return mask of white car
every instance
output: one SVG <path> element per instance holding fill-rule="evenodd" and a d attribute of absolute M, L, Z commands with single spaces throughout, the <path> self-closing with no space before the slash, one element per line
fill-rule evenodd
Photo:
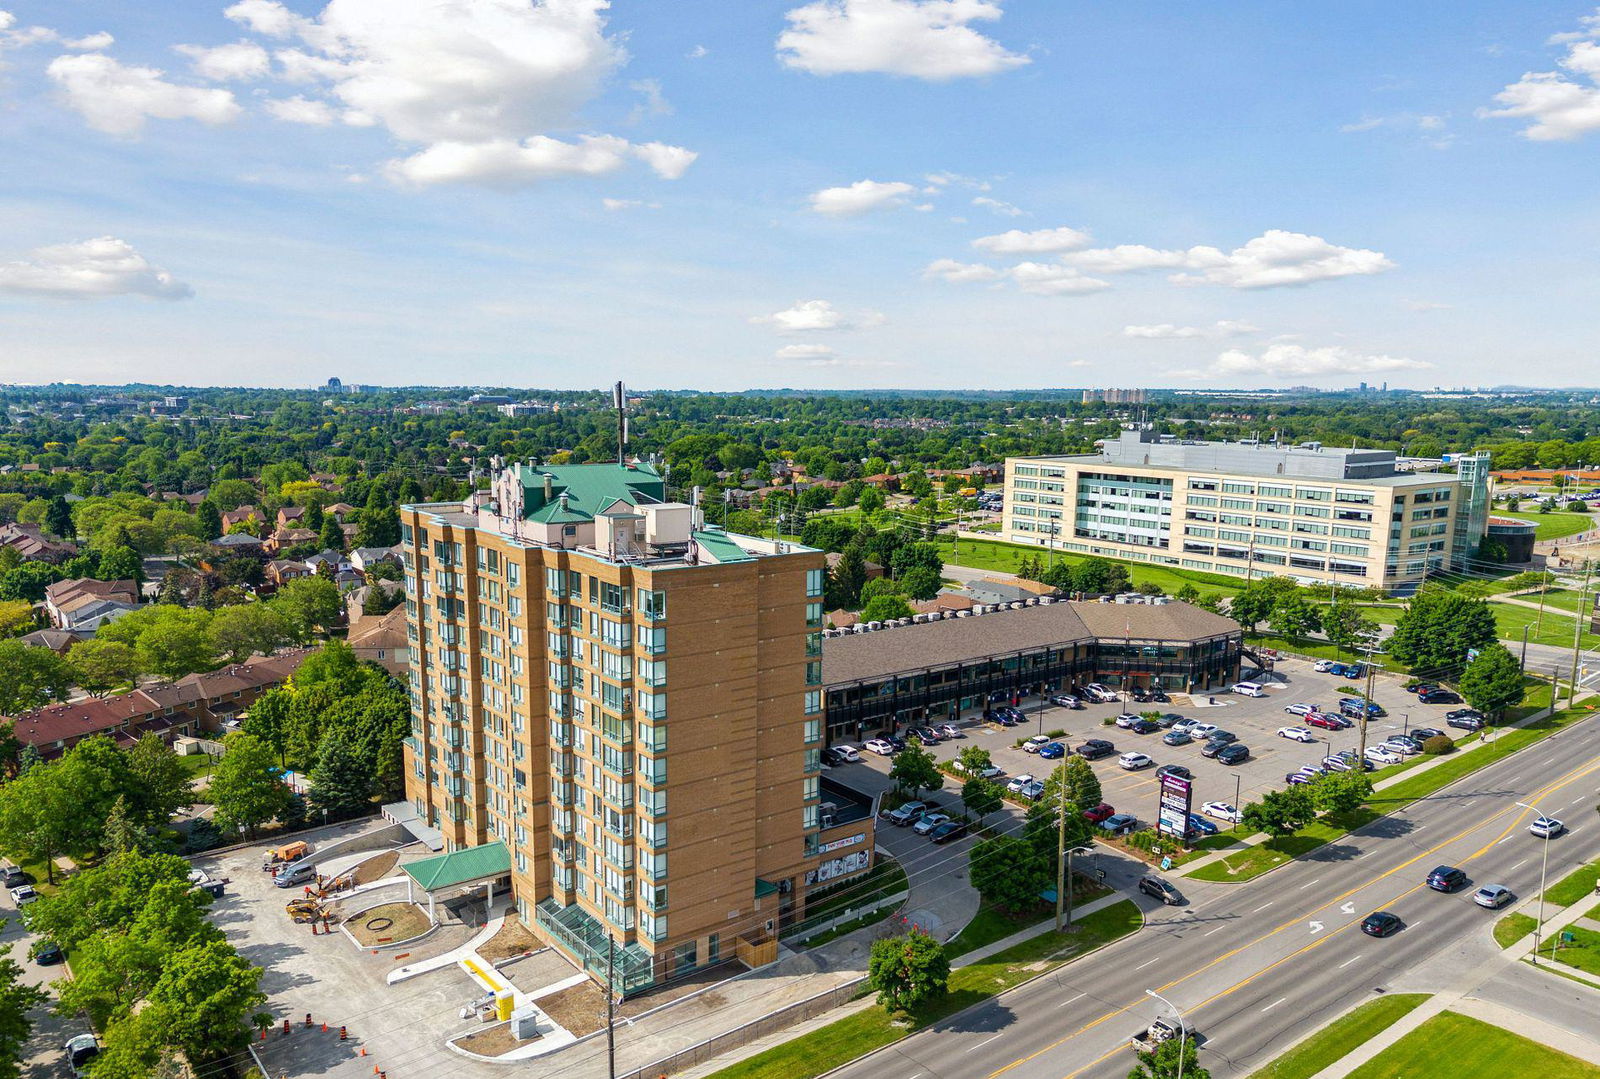
<path fill-rule="evenodd" d="M 1121 755 L 1118 761 L 1119 766 L 1125 770 L 1137 770 L 1152 766 L 1154 762 L 1152 758 L 1141 752 L 1129 752 Z"/>
<path fill-rule="evenodd" d="M 1381 747 L 1402 756 L 1408 756 L 1417 755 L 1420 751 L 1414 742 L 1406 738 L 1396 738 L 1381 743 Z"/>
<path fill-rule="evenodd" d="M 1560 835 L 1566 830 L 1563 821 L 1541 815 L 1531 822 L 1529 828 L 1530 833 L 1537 837 L 1549 839 Z"/>
<path fill-rule="evenodd" d="M 1007 791 L 1011 793 L 1020 793 L 1023 788 L 1028 784 L 1034 781 L 1034 776 L 1025 773 L 1013 777 L 1006 785 Z"/>
<path fill-rule="evenodd" d="M 980 774 L 982 778 L 989 779 L 994 779 L 1004 774 L 1000 768 L 991 764 L 983 769 Z M 952 767 L 956 770 L 963 773 L 967 773 L 967 769 L 960 760 L 952 762 Z"/>
<path fill-rule="evenodd" d="M 1121 713 L 1115 719 L 1115 726 L 1119 728 L 1126 729 L 1141 718 L 1139 715 L 1132 713 Z"/>
<path fill-rule="evenodd" d="M 1213 801 L 1203 804 L 1202 809 L 1203 814 L 1234 823 L 1239 823 L 1242 819 L 1242 812 L 1230 803 L 1218 801 Z"/>
<path fill-rule="evenodd" d="M 1367 760 L 1379 765 L 1391 765 L 1400 763 L 1404 759 L 1397 753 L 1380 745 L 1368 747 L 1365 754 Z"/>
<path fill-rule="evenodd" d="M 946 739 L 951 739 L 964 738 L 965 734 L 956 724 L 946 723 L 940 725 L 936 730 L 940 737 Z"/>
<path fill-rule="evenodd" d="M 1183 719 L 1176 722 L 1168 729 L 1169 733 L 1174 732 L 1191 735 L 1193 735 L 1193 728 L 1199 724 L 1199 721 L 1190 719 Z"/>
<path fill-rule="evenodd" d="M 1325 659 L 1317 661 L 1314 665 L 1313 670 L 1320 673 L 1327 673 L 1334 665 L 1334 661 Z"/>
<path fill-rule="evenodd" d="M 1315 705 L 1302 702 L 1299 702 L 1285 706 L 1284 711 L 1289 714 L 1299 716 L 1305 716 L 1319 710 Z"/>
<path fill-rule="evenodd" d="M 1092 683 L 1084 687 L 1086 693 L 1096 702 L 1104 703 L 1116 700 L 1118 696 L 1116 692 L 1101 684 Z"/>
<path fill-rule="evenodd" d="M 1042 746 L 1049 743 L 1051 740 L 1047 735 L 1035 735 L 1026 740 L 1022 746 L 1022 750 L 1027 753 L 1038 753 Z"/>
<path fill-rule="evenodd" d="M 922 835 L 927 835 L 937 826 L 952 819 L 948 814 L 940 813 L 929 813 L 922 816 L 912 827 L 913 832 Z"/>
<path fill-rule="evenodd" d="M 1303 727 L 1297 726 L 1279 727 L 1276 732 L 1278 736 L 1303 743 L 1312 743 L 1318 740 L 1312 732 Z"/>
<path fill-rule="evenodd" d="M 1217 725 L 1208 723 L 1197 723 L 1189 726 L 1186 732 L 1191 738 L 1198 741 L 1207 738 L 1211 734 L 1220 729 Z"/>
<path fill-rule="evenodd" d="M 892 756 L 896 750 L 891 743 L 881 739 L 872 739 L 867 741 L 863 744 L 863 748 L 881 756 Z"/>
<path fill-rule="evenodd" d="M 37 901 L 40 897 L 33 886 L 25 884 L 10 889 L 9 893 L 15 904 L 20 908 Z"/>
<path fill-rule="evenodd" d="M 842 759 L 848 763 L 858 763 L 862 759 L 857 751 L 853 746 L 847 745 L 837 745 L 830 748 L 840 755 Z"/>

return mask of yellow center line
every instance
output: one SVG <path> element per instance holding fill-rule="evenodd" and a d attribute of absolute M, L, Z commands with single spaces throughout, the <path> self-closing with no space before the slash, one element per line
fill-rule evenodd
<path fill-rule="evenodd" d="M 1486 825 L 1502 814 L 1514 811 L 1516 807 L 1508 807 L 1466 828 L 1429 849 L 1333 898 L 1321 905 L 1280 925 L 1256 938 L 1227 952 L 1185 976 L 1160 986 L 1158 992 L 1175 987 L 1290 928 L 1305 921 L 1312 915 L 1340 903 L 1354 894 L 1399 872 Z M 1143 1002 L 1141 998 L 1102 1016 L 1037 1051 L 1019 1058 L 991 1073 L 987 1079 L 993 1079 L 1018 1066 L 1031 1061 L 1112 1018 L 1122 1015 Z M 1331 938 L 1329 934 L 1294 952 L 1190 1009 L 1191 1012 L 1241 987 L 1289 959 L 1304 953 Z M 1555 792 L 1600 768 L 1600 759 L 1557 779 L 1528 798 L 1530 802 Z M 1472 855 L 1468 860 L 1481 856 L 1513 830 L 1527 811 L 1523 810 L 1498 836 Z M 1070 1079 L 1119 1051 L 1120 1046 L 1068 1075 Z"/>

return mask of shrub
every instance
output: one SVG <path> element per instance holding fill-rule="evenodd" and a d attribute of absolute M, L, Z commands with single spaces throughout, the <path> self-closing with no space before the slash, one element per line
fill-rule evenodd
<path fill-rule="evenodd" d="M 1113 726 L 1115 721 L 1114 717 L 1107 717 L 1102 720 L 1102 726 Z"/>
<path fill-rule="evenodd" d="M 185 847 L 187 853 L 197 853 L 215 848 L 224 842 L 224 837 L 220 828 L 211 819 L 201 817 L 193 820 L 189 825 Z"/>
<path fill-rule="evenodd" d="M 1337 688 L 1335 692 L 1347 696 L 1364 696 L 1364 690 L 1351 685 L 1342 685 Z"/>
<path fill-rule="evenodd" d="M 1440 734 L 1425 739 L 1422 744 L 1423 754 L 1432 755 L 1443 755 L 1454 751 L 1456 747 L 1455 740 L 1448 735 Z"/>
<path fill-rule="evenodd" d="M 1047 736 L 1051 738 L 1056 738 L 1065 736 L 1067 732 L 1065 729 L 1055 729 L 1047 732 Z"/>

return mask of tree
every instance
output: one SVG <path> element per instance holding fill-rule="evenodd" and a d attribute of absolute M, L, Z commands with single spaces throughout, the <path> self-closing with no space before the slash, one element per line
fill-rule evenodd
<path fill-rule="evenodd" d="M 246 603 L 220 608 L 212 617 L 209 629 L 211 644 L 231 662 L 238 663 L 257 653 L 268 655 L 285 643 L 290 635 L 289 625 L 273 606 L 265 603 Z"/>
<path fill-rule="evenodd" d="M 20 1062 L 23 1058 L 34 1025 L 29 1013 L 44 1003 L 49 997 L 41 988 L 23 981 L 23 968 L 10 957 L 11 944 L 0 945 L 0 1079 L 17 1079 L 21 1075 Z"/>
<path fill-rule="evenodd" d="M 877 991 L 877 1002 L 889 1012 L 908 1011 L 944 996 L 948 990 L 950 964 L 942 943 L 916 928 L 904 935 L 884 938 L 874 942 L 869 959 L 868 985 Z"/>
<path fill-rule="evenodd" d="M 1318 609 L 1302 595 L 1290 594 L 1281 598 L 1273 608 L 1270 617 L 1271 628 L 1279 635 L 1292 639 L 1300 639 L 1320 628 L 1320 614 Z"/>
<path fill-rule="evenodd" d="M 104 847 L 107 852 L 121 853 L 147 850 L 150 835 L 129 817 L 125 798 L 118 798 L 107 817 L 102 830 Z"/>
<path fill-rule="evenodd" d="M 985 901 L 1007 912 L 1019 913 L 1034 909 L 1041 901 L 1041 893 L 1055 883 L 1052 862 L 1043 847 L 1012 835 L 1002 835 L 975 843 L 969 853 L 969 881 Z"/>
<path fill-rule="evenodd" d="M 133 784 L 133 801 L 128 808 L 135 822 L 150 829 L 165 827 L 172 817 L 193 804 L 194 792 L 192 781 L 180 758 L 160 736 L 152 733 L 142 736 L 126 754 Z"/>
<path fill-rule="evenodd" d="M 891 567 L 895 578 L 902 578 L 908 573 L 919 568 L 929 570 L 936 576 L 940 574 L 943 564 L 940 548 L 935 543 L 923 542 L 916 542 L 903 545 L 894 552 Z"/>
<path fill-rule="evenodd" d="M 215 503 L 208 499 L 200 503 L 196 511 L 196 516 L 201 539 L 208 541 L 219 538 L 223 532 L 221 516 L 220 511 Z"/>
<path fill-rule="evenodd" d="M 209 791 L 219 822 L 241 830 L 253 841 L 258 827 L 284 810 L 293 791 L 281 781 L 271 747 L 255 736 L 244 732 L 235 732 L 224 738 L 225 752 L 212 777 Z"/>
<path fill-rule="evenodd" d="M 992 756 L 989 750 L 976 746 L 966 746 L 958 752 L 956 762 L 959 770 L 969 777 L 981 776 L 983 772 L 993 767 Z"/>
<path fill-rule="evenodd" d="M 943 776 L 937 768 L 934 757 L 919 746 L 911 745 L 896 755 L 890 769 L 890 776 L 900 788 L 908 789 L 912 797 L 916 798 L 922 790 L 939 790 L 943 785 Z"/>
<path fill-rule="evenodd" d="M 332 626 L 337 620 L 342 607 L 336 584 L 321 577 L 306 577 L 287 582 L 270 602 L 271 608 L 284 619 L 291 639 L 302 644 L 308 643 L 313 639 L 318 628 Z"/>
<path fill-rule="evenodd" d="M 980 828 L 986 815 L 1000 810 L 1004 804 L 1000 786 L 992 781 L 979 776 L 974 776 L 965 782 L 961 791 L 961 799 L 967 812 L 975 817 Z"/>
<path fill-rule="evenodd" d="M 1461 676 L 1458 687 L 1463 696 L 1473 708 L 1498 720 L 1507 708 L 1520 704 L 1526 696 L 1526 685 L 1523 673 L 1516 657 L 1502 645 L 1496 642 L 1483 647 L 1475 658 L 1470 661 Z"/>
<path fill-rule="evenodd" d="M 900 576 L 900 582 L 907 595 L 916 600 L 932 600 L 939 592 L 943 582 L 938 571 L 924 566 L 915 566 Z"/>
<path fill-rule="evenodd" d="M 1497 628 L 1493 612 L 1485 601 L 1468 597 L 1446 589 L 1430 587 L 1420 589 L 1397 620 L 1388 644 L 1389 653 L 1402 663 L 1434 675 L 1462 668 L 1467 662 L 1467 653 L 1473 649 L 1484 649 L 1497 640 Z"/>
<path fill-rule="evenodd" d="M 1279 604 L 1289 596 L 1299 594 L 1300 586 L 1288 577 L 1268 577 L 1254 581 L 1234 596 L 1229 605 L 1229 614 L 1241 627 L 1253 633 L 1261 622 L 1269 620 Z"/>
<path fill-rule="evenodd" d="M 66 661 L 49 648 L 27 645 L 16 639 L 0 640 L 0 714 L 13 715 L 39 707 L 52 701 L 65 700 L 72 683 L 72 673 Z"/>
<path fill-rule="evenodd" d="M 1485 562 L 1504 563 L 1509 559 L 1509 550 L 1503 540 L 1494 536 L 1484 536 L 1478 545 L 1477 557 Z"/>
<path fill-rule="evenodd" d="M 324 737 L 319 748 L 318 760 L 309 777 L 310 799 L 313 807 L 335 818 L 345 818 L 359 815 L 370 808 L 375 779 L 371 760 L 365 758 L 354 744 L 342 737 L 339 730 L 330 730 Z"/>
<path fill-rule="evenodd" d="M 165 1016 L 169 1038 L 194 1062 L 213 1061 L 246 1045 L 253 1030 L 269 1024 L 272 1016 L 261 1010 L 268 998 L 260 988 L 261 969 L 250 964 L 226 940 L 209 940 L 186 948 L 167 959 L 160 979 L 149 993 L 150 1004 Z"/>
<path fill-rule="evenodd" d="M 1047 801 L 1053 806 L 1059 791 L 1065 791 L 1070 807 L 1081 813 L 1099 806 L 1104 800 L 1101 784 L 1089 762 L 1080 756 L 1072 755 L 1063 764 L 1058 766 L 1046 780 L 1040 801 Z"/>
<path fill-rule="evenodd" d="M 867 487 L 861 491 L 858 503 L 859 509 L 866 514 L 874 514 L 883 509 L 885 504 L 885 499 L 881 490 L 876 487 Z"/>
<path fill-rule="evenodd" d="M 43 526 L 51 533 L 66 540 L 74 540 L 77 535 L 69 503 L 63 495 L 56 495 L 49 503 Z"/>
<path fill-rule="evenodd" d="M 1372 784 L 1363 770 L 1353 770 L 1323 776 L 1309 786 L 1316 808 L 1331 816 L 1337 816 L 1351 812 L 1360 807 L 1372 793 Z"/>
<path fill-rule="evenodd" d="M 1322 629 L 1327 639 L 1337 647 L 1348 651 L 1353 649 L 1362 640 L 1370 637 L 1378 632 L 1377 624 L 1362 616 L 1361 609 L 1353 602 L 1344 598 L 1336 598 L 1322 617 Z"/>
<path fill-rule="evenodd" d="M 23 860 L 44 862 L 49 883 L 54 883 L 55 857 L 82 847 L 85 836 L 83 810 L 75 794 L 63 780 L 64 762 L 41 762 L 26 768 L 13 780 L 0 789 L 0 847 Z"/>
<path fill-rule="evenodd" d="M 1078 592 L 1092 594 L 1107 594 L 1124 592 L 1129 588 L 1131 580 L 1127 567 L 1120 563 L 1098 557 L 1088 557 L 1074 565 L 1071 572 L 1072 589 Z"/>
<path fill-rule="evenodd" d="M 1275 839 L 1291 834 L 1312 821 L 1316 815 L 1311 791 L 1306 789 L 1307 785 L 1293 785 L 1282 790 L 1266 793 L 1259 802 L 1247 804 L 1243 809 L 1242 816 L 1244 825 L 1253 831 L 1264 832 Z"/>
<path fill-rule="evenodd" d="M 1161 1043 L 1152 1051 L 1138 1051 L 1138 1063 L 1129 1074 L 1129 1079 L 1176 1079 L 1180 1075 L 1189 1079 L 1211 1079 L 1209 1071 L 1199 1066 L 1197 1046 L 1194 1038 L 1191 1034 L 1185 1037 L 1173 1037 Z"/>
<path fill-rule="evenodd" d="M 47 563 L 36 561 L 24 562 L 0 575 L 0 600 L 25 601 L 36 604 L 44 599 L 46 588 L 60 578 L 58 571 Z"/>
<path fill-rule="evenodd" d="M 902 597 L 890 595 L 879 595 L 871 600 L 860 612 L 860 620 L 864 622 L 885 621 L 911 617 L 916 613 Z"/>
<path fill-rule="evenodd" d="M 82 688 L 94 695 L 100 696 L 115 688 L 134 682 L 142 671 L 136 650 L 122 642 L 103 639 L 91 639 L 75 643 L 67 653 L 67 660 L 73 680 Z"/>
<path fill-rule="evenodd" d="M 1175 598 L 1180 601 L 1192 604 L 1196 603 L 1200 598 L 1200 594 L 1198 588 L 1191 582 L 1185 582 L 1183 586 L 1175 593 Z"/>
<path fill-rule="evenodd" d="M 142 584 L 143 578 L 142 562 L 137 552 L 130 547 L 119 546 L 104 549 L 101 554 L 97 575 L 102 580 L 131 580 Z"/>
<path fill-rule="evenodd" d="M 105 626 L 98 632 L 97 638 L 117 641 L 133 645 L 141 668 L 166 679 L 173 680 L 197 671 L 210 669 L 215 663 L 215 650 L 209 638 L 210 613 L 202 609 L 188 609 L 164 605 L 153 605 L 132 613 Z"/>
<path fill-rule="evenodd" d="M 381 485 L 374 485 L 360 515 L 357 547 L 388 547 L 400 543 L 400 525 L 397 507 L 388 499 Z"/>
<path fill-rule="evenodd" d="M 345 534 L 337 519 L 330 514 L 321 521 L 318 541 L 320 546 L 325 550 L 344 551 L 346 544 Z"/>
<path fill-rule="evenodd" d="M 11 636 L 26 631 L 32 627 L 35 621 L 33 608 L 30 603 L 20 600 L 0 600 L 0 637 Z"/>

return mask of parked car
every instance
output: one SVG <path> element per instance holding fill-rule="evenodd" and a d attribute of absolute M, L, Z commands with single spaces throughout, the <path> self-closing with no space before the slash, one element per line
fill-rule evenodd
<path fill-rule="evenodd" d="M 847 745 L 837 745 L 839 746 L 830 747 L 833 751 L 840 759 L 842 763 L 856 763 L 860 762 L 861 758 L 858 752 L 854 747 Z"/>
<path fill-rule="evenodd" d="M 1083 708 L 1083 703 L 1079 698 L 1070 694 L 1058 693 L 1049 698 L 1051 703 L 1057 706 L 1070 709 L 1079 709 Z"/>
<path fill-rule="evenodd" d="M 1185 901 L 1183 896 L 1174 885 L 1159 877 L 1152 875 L 1145 875 L 1140 878 L 1137 885 L 1140 892 L 1147 894 L 1159 900 L 1166 905 L 1182 905 Z"/>
<path fill-rule="evenodd" d="M 1369 718 L 1380 717 L 1388 714 L 1377 702 L 1364 701 L 1359 698 L 1342 698 L 1339 703 L 1339 710 L 1341 714 L 1356 718 L 1360 717 L 1363 704 L 1365 705 L 1366 713 Z"/>
<path fill-rule="evenodd" d="M 1188 734 L 1182 731 L 1170 730 L 1163 735 L 1162 739 L 1163 743 L 1169 746 L 1180 746 L 1194 741 Z"/>
<path fill-rule="evenodd" d="M 33 885 L 23 884 L 9 889 L 9 893 L 16 906 L 20 908 L 37 901 L 40 897 Z"/>
<path fill-rule="evenodd" d="M 1231 691 L 1236 694 L 1253 697 L 1262 697 L 1266 695 L 1265 688 L 1262 684 L 1251 681 L 1241 681 L 1231 686 Z"/>
<path fill-rule="evenodd" d="M 1155 762 L 1148 755 L 1138 752 L 1126 752 L 1119 757 L 1118 764 L 1122 769 L 1132 771 L 1152 766 Z"/>
<path fill-rule="evenodd" d="M 1233 823 L 1239 823 L 1242 819 L 1242 812 L 1230 803 L 1219 801 L 1206 802 L 1202 807 L 1202 812 L 1210 816 Z"/>
<path fill-rule="evenodd" d="M 1105 685 L 1098 683 L 1090 683 L 1084 687 L 1087 696 L 1097 703 L 1107 703 L 1118 699 L 1118 694 Z"/>
<path fill-rule="evenodd" d="M 1445 689 L 1435 689 L 1418 695 L 1419 702 L 1426 704 L 1454 704 L 1461 703 L 1462 699 L 1459 694 Z"/>
<path fill-rule="evenodd" d="M 912 826 L 913 833 L 926 836 L 939 826 L 951 820 L 950 814 L 937 812 L 926 812 Z"/>
<path fill-rule="evenodd" d="M 1190 833 L 1208 836 L 1217 834 L 1218 830 L 1217 826 L 1199 814 L 1189 813 L 1187 819 L 1187 828 Z"/>
<path fill-rule="evenodd" d="M 1463 715 L 1447 720 L 1447 726 L 1470 732 L 1481 731 L 1486 725 L 1481 717 L 1469 715 Z"/>
<path fill-rule="evenodd" d="M 1059 742 L 1052 741 L 1039 748 L 1038 755 L 1041 759 L 1054 760 L 1063 758 L 1066 754 L 1066 746 Z"/>
<path fill-rule="evenodd" d="M 944 723 L 935 729 L 942 739 L 948 740 L 965 738 L 966 736 L 964 731 L 956 725 L 951 723 Z"/>
<path fill-rule="evenodd" d="M 1169 727 L 1169 732 L 1175 732 L 1187 734 L 1194 738 L 1193 729 L 1200 721 L 1183 718 L 1176 721 Z"/>
<path fill-rule="evenodd" d="M 1314 772 L 1301 771 L 1285 774 L 1285 783 L 1288 785 L 1297 785 L 1309 783 L 1314 781 L 1324 773 L 1320 771 Z"/>
<path fill-rule="evenodd" d="M 1306 725 L 1328 730 L 1342 730 L 1350 726 L 1349 722 L 1342 717 L 1333 714 L 1318 712 L 1305 717 L 1304 721 Z"/>
<path fill-rule="evenodd" d="M 1179 765 L 1163 765 L 1158 768 L 1154 774 L 1158 781 L 1166 775 L 1171 775 L 1188 780 L 1193 780 L 1193 775 L 1189 768 Z"/>
<path fill-rule="evenodd" d="M 1473 894 L 1473 900 L 1475 904 L 1488 909 L 1498 909 L 1511 902 L 1514 897 L 1512 892 L 1503 885 L 1492 884 L 1479 887 Z"/>
<path fill-rule="evenodd" d="M 1376 764 L 1386 766 L 1400 763 L 1403 759 L 1401 755 L 1380 745 L 1374 745 L 1367 748 L 1365 752 L 1366 758 Z"/>
<path fill-rule="evenodd" d="M 1421 746 L 1410 738 L 1402 736 L 1394 736 L 1381 743 L 1381 747 L 1401 756 L 1413 756 L 1421 753 Z"/>
<path fill-rule="evenodd" d="M 101 1049 L 97 1039 L 94 1034 L 87 1033 L 77 1035 L 68 1040 L 63 1046 L 68 1066 L 75 1079 L 80 1079 L 87 1074 L 88 1064 L 100 1055 Z"/>
<path fill-rule="evenodd" d="M 1441 865 L 1434 868 L 1427 876 L 1426 883 L 1430 889 L 1442 892 L 1450 892 L 1467 883 L 1467 877 L 1464 871 L 1457 867 L 1448 865 Z"/>
<path fill-rule="evenodd" d="M 938 745 L 941 740 L 935 731 L 930 728 L 915 728 L 909 732 L 909 736 L 925 747 L 932 747 Z"/>
<path fill-rule="evenodd" d="M 273 878 L 274 885 L 279 888 L 287 888 L 316 879 L 316 868 L 314 864 L 306 862 L 300 862 L 288 865 L 281 869 Z"/>
<path fill-rule="evenodd" d="M 1342 666 L 1342 664 L 1337 664 L 1333 661 L 1325 659 L 1320 659 L 1314 665 L 1313 670 L 1320 673 L 1326 673 L 1330 671 L 1336 666 Z"/>
<path fill-rule="evenodd" d="M 0 871 L 0 884 L 7 888 L 15 887 L 24 884 L 31 884 L 36 883 L 35 878 L 19 866 L 12 864 L 7 864 Z"/>
<path fill-rule="evenodd" d="M 1036 779 L 1025 785 L 1018 793 L 1021 797 L 1031 801 L 1036 801 L 1042 796 L 1045 785 L 1043 781 Z"/>
<path fill-rule="evenodd" d="M 1010 793 L 1018 793 L 1026 785 L 1033 782 L 1035 778 L 1033 775 L 1024 773 L 1013 777 L 1006 783 L 1006 790 Z"/>
<path fill-rule="evenodd" d="M 1102 803 L 1083 812 L 1084 817 L 1092 823 L 1097 824 L 1104 822 L 1115 814 L 1114 808 L 1106 803 Z"/>
<path fill-rule="evenodd" d="M 1223 746 L 1215 759 L 1220 763 L 1226 765 L 1235 765 L 1241 763 L 1250 756 L 1250 752 L 1246 746 L 1241 743 L 1235 742 Z"/>
<path fill-rule="evenodd" d="M 1123 835 L 1136 830 L 1138 823 L 1137 817 L 1131 814 L 1114 814 L 1100 823 L 1100 827 L 1105 831 L 1113 835 Z"/>
<path fill-rule="evenodd" d="M 1002 770 L 997 766 L 990 764 L 982 769 L 979 773 L 983 779 L 994 779 L 1004 774 Z M 960 772 L 967 774 L 967 768 L 960 760 L 952 762 L 951 767 Z"/>
<path fill-rule="evenodd" d="M 1208 740 L 1201 748 L 1200 752 L 1202 756 L 1209 759 L 1218 757 L 1222 750 L 1232 743 L 1225 741 L 1216 741 Z"/>
<path fill-rule="evenodd" d="M 1480 711 L 1470 708 L 1463 708 L 1450 711 L 1446 713 L 1446 719 L 1461 718 L 1465 717 L 1476 718 L 1481 720 L 1486 718 Z"/>
<path fill-rule="evenodd" d="M 1138 735 L 1147 735 L 1160 730 L 1159 724 L 1154 720 L 1149 718 L 1140 718 L 1128 725 L 1127 729 L 1131 732 Z"/>
<path fill-rule="evenodd" d="M 953 820 L 947 820 L 934 828 L 928 835 L 929 839 L 935 844 L 942 844 L 959 838 L 967 834 L 968 826 L 965 822 Z"/>
<path fill-rule="evenodd" d="M 1381 938 L 1392 934 L 1400 929 L 1403 924 L 1399 917 L 1390 912 L 1384 911 L 1377 911 L 1367 916 L 1361 923 L 1361 931 L 1368 935 Z"/>
<path fill-rule="evenodd" d="M 1427 727 L 1417 727 L 1410 730 L 1409 737 L 1419 743 L 1425 742 L 1428 738 L 1442 735 L 1444 732 L 1438 729 Z"/>
<path fill-rule="evenodd" d="M 891 756 L 896 752 L 894 746 L 888 741 L 881 739 L 870 739 L 863 743 L 863 748 L 881 756 Z"/>
<path fill-rule="evenodd" d="M 1301 726 L 1278 727 L 1277 736 L 1301 743 L 1315 743 L 1318 739 L 1311 731 Z"/>
<path fill-rule="evenodd" d="M 1150 698 L 1148 692 L 1142 687 L 1135 686 L 1127 690 L 1128 697 L 1136 702 L 1143 703 L 1148 702 Z"/>
<path fill-rule="evenodd" d="M 930 803 L 918 800 L 906 802 L 888 813 L 888 818 L 891 823 L 897 826 L 906 826 L 912 824 L 933 808 Z"/>
<path fill-rule="evenodd" d="M 1114 721 L 1115 727 L 1126 729 L 1130 727 L 1134 723 L 1140 720 L 1141 717 L 1137 714 L 1125 712 L 1115 717 Z"/>
<path fill-rule="evenodd" d="M 1165 691 L 1158 687 L 1151 687 L 1147 692 L 1147 698 L 1150 703 L 1170 703 L 1170 697 Z"/>
<path fill-rule="evenodd" d="M 40 939 L 32 946 L 31 953 L 32 957 L 37 964 L 44 966 L 59 964 L 64 960 L 64 953 L 60 946 L 48 939 Z"/>
<path fill-rule="evenodd" d="M 1088 760 L 1098 759 L 1112 754 L 1116 752 L 1114 745 L 1110 742 L 1102 739 L 1087 739 L 1076 747 L 1074 751 L 1077 755 Z"/>
<path fill-rule="evenodd" d="M 1298 702 L 1285 706 L 1284 711 L 1289 714 L 1297 716 L 1305 716 L 1320 710 L 1315 705 L 1302 702 Z"/>
<path fill-rule="evenodd" d="M 1540 815 L 1531 822 L 1529 828 L 1530 833 L 1537 837 L 1548 839 L 1554 838 L 1562 834 L 1566 829 L 1564 823 L 1558 819 Z"/>
<path fill-rule="evenodd" d="M 1032 736 L 1025 741 L 1021 747 L 1024 753 L 1037 753 L 1044 746 L 1050 743 L 1051 739 L 1043 734 Z"/>
<path fill-rule="evenodd" d="M 1010 706 L 1003 706 L 1000 710 L 1010 719 L 1013 725 L 1023 725 L 1026 721 L 1026 716 L 1020 709 Z"/>
<path fill-rule="evenodd" d="M 1208 723 L 1201 722 L 1201 723 L 1192 724 L 1188 729 L 1187 733 L 1194 739 L 1199 740 L 1208 737 L 1220 729 L 1217 725 Z"/>
<path fill-rule="evenodd" d="M 1183 716 L 1177 713 L 1169 712 L 1163 714 L 1156 720 L 1161 727 L 1166 730 L 1170 730 L 1179 724 L 1185 721 Z"/>

